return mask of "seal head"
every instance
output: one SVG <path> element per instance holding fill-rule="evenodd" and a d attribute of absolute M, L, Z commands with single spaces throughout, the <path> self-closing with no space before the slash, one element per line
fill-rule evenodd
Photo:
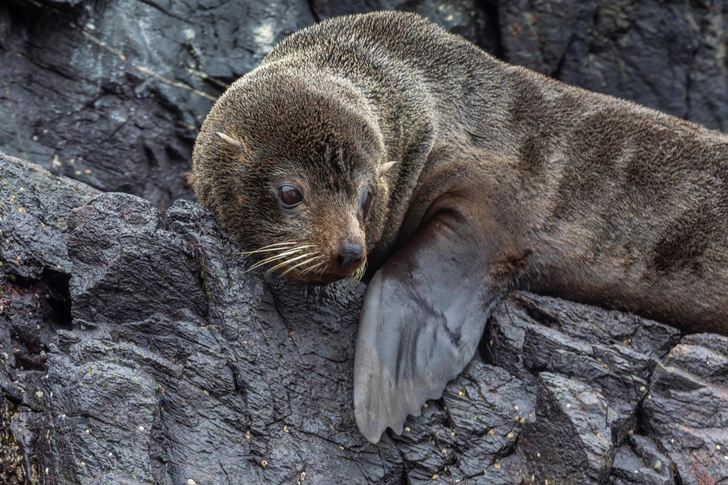
<path fill-rule="evenodd" d="M 388 194 L 384 173 L 391 164 L 387 161 L 378 127 L 366 116 L 367 110 L 343 81 L 323 77 L 321 73 L 277 72 L 274 67 L 252 73 L 238 81 L 227 91 L 210 112 L 195 147 L 195 187 L 200 200 L 215 213 L 233 237 L 250 253 L 259 255 L 260 263 L 303 284 L 325 284 L 349 276 L 362 277 L 366 266 L 367 246 L 367 226 L 376 221 Z"/>

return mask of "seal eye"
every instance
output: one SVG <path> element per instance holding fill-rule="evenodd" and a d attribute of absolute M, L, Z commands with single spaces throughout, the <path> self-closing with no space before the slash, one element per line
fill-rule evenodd
<path fill-rule="evenodd" d="M 373 198 L 370 186 L 364 186 L 362 190 L 360 198 L 360 203 L 361 217 L 362 221 L 366 221 L 370 211 L 372 203 Z"/>
<path fill-rule="evenodd" d="M 298 188 L 292 185 L 287 184 L 281 186 L 278 190 L 278 198 L 281 204 L 284 208 L 289 209 L 293 208 L 297 206 L 302 202 L 303 198 L 302 194 Z"/>

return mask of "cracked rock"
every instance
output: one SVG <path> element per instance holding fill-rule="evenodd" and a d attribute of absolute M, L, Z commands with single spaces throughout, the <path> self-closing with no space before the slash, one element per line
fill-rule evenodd
<path fill-rule="evenodd" d="M 567 0 L 559 2 L 533 2 L 525 0 L 506 0 L 499 3 L 500 23 L 505 60 L 540 72 L 574 85 L 636 101 L 647 106 L 724 131 L 728 130 L 728 66 L 723 60 L 722 46 L 728 37 L 724 2 L 683 2 L 673 3 L 614 0 Z"/>
<path fill-rule="evenodd" d="M 675 485 L 675 480 L 669 459 L 658 450 L 654 442 L 649 438 L 638 435 L 634 435 L 629 438 L 629 443 L 620 447 L 615 456 L 609 483 L 613 485 L 641 484 L 646 485 Z"/>
<path fill-rule="evenodd" d="M 728 451 L 725 444 L 728 440 L 728 394 L 724 385 L 715 385 L 681 368 L 665 365 L 658 365 L 651 380 L 650 393 L 643 403 L 644 421 L 643 425 L 655 442 L 661 447 L 674 463 L 683 485 L 717 484 L 728 480 Z"/>
<path fill-rule="evenodd" d="M 608 402 L 600 391 L 583 382 L 548 372 L 540 372 L 536 410 L 536 419 L 525 427 L 523 441 L 523 445 L 529 464 L 536 476 L 554 483 L 604 483 L 610 471 L 614 453 L 611 426 L 618 417 L 609 407 Z"/>
<path fill-rule="evenodd" d="M 3 260 L 4 275 L 1 344 L 16 349 L 3 358 L 2 396 L 12 418 L 3 425 L 14 446 L 5 450 L 21 477 L 40 476 L 45 484 L 92 483 L 102 476 L 107 483 L 223 483 L 232 475 L 247 483 L 428 483 L 434 481 L 482 483 L 637 483 L 629 468 L 662 484 L 677 476 L 685 483 L 719 483 L 705 477 L 725 477 L 725 337 L 704 334 L 683 336 L 670 327 L 631 315 L 522 292 L 515 293 L 495 311 L 480 347 L 484 361 L 476 358 L 446 389 L 442 398 L 428 403 L 420 417 L 409 417 L 403 435 L 386 434 L 378 446 L 369 445 L 354 425 L 351 393 L 355 336 L 364 285 L 350 281 L 309 289 L 246 268 L 250 265 L 209 213 L 195 202 L 179 201 L 163 214 L 149 202 L 128 194 L 102 194 L 14 159 L 1 158 L 3 190 L 16 194 L 19 187 L 35 186 L 18 217 L 2 217 L 6 227 L 26 236 L 15 238 L 11 254 L 30 254 L 43 226 L 26 222 L 50 217 L 65 224 L 53 226 L 54 250 L 28 260 L 28 274 Z M 58 260 L 62 271 L 49 270 Z M 57 197 L 61 203 L 40 202 Z"/>
<path fill-rule="evenodd" d="M 354 426 L 351 388 L 355 336 L 364 285 L 348 281 L 322 288 L 304 288 L 246 269 L 249 264 L 207 211 L 193 201 L 187 178 L 192 143 L 207 111 L 226 86 L 255 66 L 274 44 L 295 30 L 332 15 L 387 8 L 417 11 L 507 60 L 576 85 L 626 98 L 725 131 L 728 127 L 728 66 L 724 61 L 726 2 L 543 1 L 505 0 L 495 3 L 467 1 L 286 2 L 11 0 L 0 5 L 0 149 L 45 166 L 45 169 L 0 153 L 0 484 L 162 484 L 219 483 L 380 484 L 421 483 L 526 484 L 716 484 L 728 481 L 728 360 L 728 338 L 710 334 L 684 335 L 668 326 L 633 315 L 522 292 L 514 293 L 494 312 L 479 348 L 480 356 L 416 417 L 410 417 L 401 437 L 388 432 L 377 447 L 366 442 Z"/>

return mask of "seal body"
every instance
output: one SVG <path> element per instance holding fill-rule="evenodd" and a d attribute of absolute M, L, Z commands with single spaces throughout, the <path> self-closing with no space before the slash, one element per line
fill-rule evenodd
<path fill-rule="evenodd" d="M 360 430 L 374 444 L 388 426 L 400 434 L 407 414 L 416 414 L 427 399 L 439 398 L 445 386 L 472 358 L 493 305 L 514 287 L 637 313 L 674 325 L 683 330 L 728 334 L 728 136 L 623 100 L 575 88 L 493 58 L 470 43 L 413 14 L 387 12 L 330 19 L 292 35 L 276 47 L 258 68 L 234 83 L 212 109 L 197 140 L 193 158 L 197 194 L 241 244 L 296 281 L 322 284 L 367 270 L 371 279 L 364 302 L 356 352 L 354 387 L 355 415 Z"/>

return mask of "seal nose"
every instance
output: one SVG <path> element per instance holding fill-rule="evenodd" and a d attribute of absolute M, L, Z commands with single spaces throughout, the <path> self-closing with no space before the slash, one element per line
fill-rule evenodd
<path fill-rule="evenodd" d="M 355 262 L 361 259 L 363 253 L 362 246 L 358 244 L 344 243 L 341 248 L 338 257 L 340 265 L 343 268 L 354 262 Z"/>

